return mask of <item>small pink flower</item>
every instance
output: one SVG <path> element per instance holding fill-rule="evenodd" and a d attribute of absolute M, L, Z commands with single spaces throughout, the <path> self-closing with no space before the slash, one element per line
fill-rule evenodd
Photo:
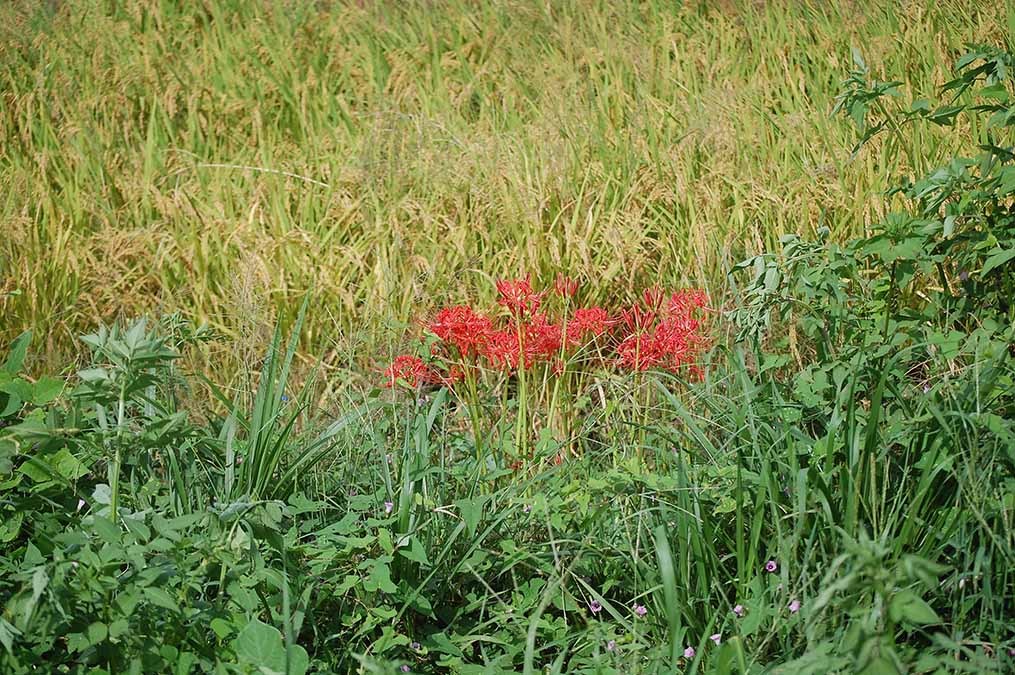
<path fill-rule="evenodd" d="M 638 617 L 643 617 L 647 615 L 647 608 L 644 606 L 635 603 L 634 610 Z"/>
<path fill-rule="evenodd" d="M 612 652 L 616 650 L 616 641 L 611 639 L 606 644 L 606 650 Z"/>
<path fill-rule="evenodd" d="M 421 648 L 421 644 L 418 642 L 413 641 L 410 646 L 412 650 L 419 651 Z"/>
<path fill-rule="evenodd" d="M 81 499 L 79 499 L 76 511 L 80 511 L 86 504 L 85 500 Z"/>
<path fill-rule="evenodd" d="M 765 565 L 765 570 L 770 573 L 776 572 L 778 566 L 775 560 L 769 560 Z"/>
<path fill-rule="evenodd" d="M 594 613 L 599 613 L 602 609 L 602 605 L 598 601 L 594 600 L 589 603 L 590 610 Z"/>
<path fill-rule="evenodd" d="M 683 654 L 685 658 L 690 659 L 694 659 L 696 652 L 694 648 L 689 646 L 684 650 Z"/>
<path fill-rule="evenodd" d="M 788 608 L 791 613 L 795 613 L 799 611 L 801 604 L 798 600 L 794 599 L 789 603 Z"/>
<path fill-rule="evenodd" d="M 404 673 L 410 672 L 410 666 L 406 664 L 403 664 L 400 668 L 401 672 L 406 672 Z"/>
<path fill-rule="evenodd" d="M 530 504 L 526 504 L 523 508 L 523 513 L 530 513 L 532 509 L 532 507 Z"/>
<path fill-rule="evenodd" d="M 743 617 L 745 612 L 743 605 L 738 604 L 733 607 L 733 613 L 739 618 Z"/>
<path fill-rule="evenodd" d="M 385 511 L 386 514 L 390 514 L 392 512 L 393 508 L 393 502 L 389 501 L 385 501 L 384 503 Z"/>
<path fill-rule="evenodd" d="M 717 646 L 721 644 L 721 636 L 720 632 L 715 634 L 711 635 L 709 639 Z"/>

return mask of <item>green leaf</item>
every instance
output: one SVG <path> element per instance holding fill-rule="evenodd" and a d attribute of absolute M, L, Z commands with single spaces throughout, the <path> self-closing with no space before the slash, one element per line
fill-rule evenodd
<path fill-rule="evenodd" d="M 456 645 L 443 633 L 435 633 L 430 636 L 428 642 L 428 647 L 434 651 L 459 657 L 464 655 L 461 649 Z"/>
<path fill-rule="evenodd" d="M 17 628 L 4 619 L 0 617 L 0 643 L 11 653 L 13 649 L 13 642 L 15 637 L 21 634 Z"/>
<path fill-rule="evenodd" d="M 108 631 L 108 635 L 110 640 L 115 642 L 117 638 L 127 633 L 129 629 L 129 621 L 125 618 L 121 617 L 121 618 L 116 619 L 109 624 Z"/>
<path fill-rule="evenodd" d="M 179 612 L 179 608 L 178 604 L 172 596 L 163 589 L 156 587 L 148 587 L 143 589 L 144 596 L 153 604 L 174 612 Z"/>
<path fill-rule="evenodd" d="M 101 539 L 110 544 L 119 544 L 122 536 L 121 529 L 109 520 L 101 516 L 96 515 L 93 519 L 93 530 Z"/>
<path fill-rule="evenodd" d="M 365 590 L 379 590 L 386 593 L 395 593 L 397 588 L 392 581 L 390 575 L 390 570 L 387 559 L 382 558 L 370 561 L 370 572 L 367 579 L 364 583 Z"/>
<path fill-rule="evenodd" d="M 23 512 L 17 512 L 0 522 L 0 543 L 6 543 L 12 541 L 18 534 L 25 515 Z"/>
<path fill-rule="evenodd" d="M 430 566 L 430 562 L 424 548 L 416 536 L 410 538 L 410 546 L 399 549 L 399 554 L 407 559 L 421 564 L 425 566 Z"/>
<path fill-rule="evenodd" d="M 459 509 L 470 536 L 475 537 L 478 525 L 482 518 L 485 497 L 481 496 L 470 498 L 457 500 L 455 504 Z"/>
<path fill-rule="evenodd" d="M 234 641 L 233 645 L 238 657 L 256 666 L 282 665 L 277 670 L 284 671 L 284 654 L 281 634 L 279 630 L 258 620 L 254 619 L 244 627 Z M 279 660 L 280 654 L 282 657 L 280 664 Z"/>
<path fill-rule="evenodd" d="M 28 346 L 31 340 L 32 335 L 31 331 L 25 331 L 18 336 L 10 345 L 8 356 L 1 369 L 12 375 L 21 371 L 26 355 Z"/>
<path fill-rule="evenodd" d="M 258 668 L 260 672 L 266 675 L 273 673 L 293 675 L 304 675 L 309 665 L 308 653 L 299 645 L 293 645 L 289 651 L 288 668 L 287 664 L 286 649 L 279 630 L 258 620 L 254 619 L 244 628 L 233 642 L 237 656 L 243 661 Z"/>
<path fill-rule="evenodd" d="M 58 379 L 49 377 L 43 377 L 36 382 L 33 386 L 31 399 L 33 404 L 42 406 L 49 403 L 56 399 L 64 389 L 64 382 Z"/>
<path fill-rule="evenodd" d="M 211 621 L 209 625 L 213 632 L 217 635 L 220 640 L 224 639 L 233 633 L 234 631 L 233 625 L 229 622 L 221 618 L 216 618 Z"/>
<path fill-rule="evenodd" d="M 26 625 L 31 617 L 34 610 L 49 583 L 50 579 L 44 567 L 40 566 L 35 569 L 32 578 L 32 595 L 22 608 L 22 625 Z"/>
<path fill-rule="evenodd" d="M 906 589 L 894 595 L 889 606 L 889 614 L 892 620 L 897 622 L 902 621 L 912 624 L 918 625 L 939 624 L 941 620 L 931 607 L 913 591 Z"/>
<path fill-rule="evenodd" d="M 92 622 L 87 629 L 87 637 L 90 644 L 95 645 L 106 640 L 108 634 L 108 630 L 106 624 L 99 622 Z"/>
<path fill-rule="evenodd" d="M 863 669 L 859 671 L 860 675 L 900 675 L 899 671 L 896 667 L 893 662 L 883 656 L 877 656 L 866 665 Z"/>
<path fill-rule="evenodd" d="M 48 461 L 56 470 L 59 474 L 68 480 L 73 481 L 82 477 L 88 473 L 88 466 L 75 457 L 67 448 L 63 448 Z"/>
<path fill-rule="evenodd" d="M 1000 266 L 1015 258 L 1015 248 L 1004 250 L 995 253 L 987 258 L 981 272 L 981 278 L 985 278 L 991 271 Z"/>

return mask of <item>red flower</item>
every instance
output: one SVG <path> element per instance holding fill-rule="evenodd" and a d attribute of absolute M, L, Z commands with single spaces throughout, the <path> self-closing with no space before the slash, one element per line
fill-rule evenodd
<path fill-rule="evenodd" d="M 625 368 L 644 371 L 653 368 L 662 368 L 675 372 L 691 366 L 691 376 L 702 380 L 703 373 L 695 363 L 706 341 L 701 332 L 702 321 L 694 317 L 696 310 L 704 308 L 708 302 L 704 292 L 696 289 L 673 292 L 660 317 L 655 310 L 642 311 L 638 305 L 623 313 L 623 319 L 630 333 L 617 348 L 619 365 Z M 645 302 L 661 304 L 662 294 L 650 288 L 644 295 Z"/>
<path fill-rule="evenodd" d="M 400 379 L 413 388 L 425 383 L 433 382 L 433 374 L 429 367 L 418 357 L 411 355 L 400 355 L 395 358 L 390 366 L 383 371 L 386 380 L 384 386 L 389 388 L 395 386 Z"/>
<path fill-rule="evenodd" d="M 538 309 L 546 292 L 533 292 L 529 274 L 525 278 L 510 280 L 496 280 L 496 286 L 500 296 L 498 303 L 508 308 L 511 313 L 517 316 L 534 314 Z"/>
<path fill-rule="evenodd" d="M 704 309 L 707 305 L 707 297 L 704 291 L 700 289 L 685 289 L 673 293 L 668 301 L 667 308 L 669 314 L 681 316 L 690 318 L 690 317 L 696 309 Z"/>
<path fill-rule="evenodd" d="M 567 323 L 567 336 L 569 342 L 576 343 L 588 335 L 597 336 L 602 335 L 612 323 L 606 310 L 600 307 L 590 307 L 575 310 L 573 318 Z"/>
<path fill-rule="evenodd" d="M 643 290 L 642 297 L 644 303 L 649 310 L 657 310 L 661 307 L 664 296 L 663 290 L 657 286 L 653 286 Z"/>
<path fill-rule="evenodd" d="M 531 367 L 539 360 L 545 360 L 559 356 L 562 346 L 563 330 L 561 326 L 550 322 L 545 314 L 537 313 L 530 320 L 523 323 L 516 329 L 498 330 L 490 333 L 483 353 L 491 362 L 496 367 L 506 370 L 517 368 L 521 362 L 527 368 Z"/>
<path fill-rule="evenodd" d="M 635 305 L 630 308 L 621 312 L 621 321 L 631 333 L 645 331 L 654 323 L 657 313 L 653 310 L 646 310 L 637 305 Z"/>
<path fill-rule="evenodd" d="M 517 334 L 513 331 L 499 330 L 490 332 L 485 346 L 484 354 L 491 362 L 493 366 L 506 370 L 517 368 L 519 360 L 519 346 Z"/>
<path fill-rule="evenodd" d="M 523 325 L 524 350 L 526 357 L 526 366 L 530 365 L 538 358 L 549 358 L 558 356 L 561 350 L 563 330 L 561 326 L 550 322 L 545 314 L 534 314 L 530 321 Z"/>
<path fill-rule="evenodd" d="M 579 286 L 578 281 L 564 275 L 558 275 L 554 284 L 554 287 L 557 294 L 562 297 L 573 297 L 576 293 Z"/>
<path fill-rule="evenodd" d="M 474 312 L 470 307 L 463 305 L 458 305 L 447 308 L 441 309 L 428 325 L 429 330 L 446 342 L 455 346 L 463 357 L 481 352 L 493 328 L 490 319 Z"/>

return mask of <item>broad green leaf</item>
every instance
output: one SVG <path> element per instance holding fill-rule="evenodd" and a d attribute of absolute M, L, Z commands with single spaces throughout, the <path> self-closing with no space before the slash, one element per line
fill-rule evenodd
<path fill-rule="evenodd" d="M 470 536 L 474 537 L 479 523 L 482 519 L 485 497 L 481 496 L 470 498 L 460 499 L 454 502 L 458 508 L 465 523 Z"/>
<path fill-rule="evenodd" d="M 154 605 L 176 612 L 180 611 L 179 605 L 176 601 L 169 593 L 162 589 L 157 587 L 148 587 L 143 589 L 144 596 Z"/>
<path fill-rule="evenodd" d="M 987 258 L 981 272 L 981 278 L 985 278 L 991 271 L 1000 266 L 1015 258 L 1015 248 L 1003 250 L 997 252 Z"/>
<path fill-rule="evenodd" d="M 907 589 L 901 591 L 893 596 L 889 608 L 889 614 L 893 621 L 903 621 L 917 625 L 939 624 L 941 620 L 931 607 L 912 590 Z"/>
<path fill-rule="evenodd" d="M 425 549 L 416 536 L 412 536 L 408 547 L 404 547 L 399 549 L 398 553 L 407 559 L 429 567 L 430 563 Z"/>
<path fill-rule="evenodd" d="M 21 371 L 32 335 L 31 331 L 26 331 L 18 335 L 10 345 L 7 358 L 0 370 L 3 370 L 12 375 L 16 374 Z"/>
<path fill-rule="evenodd" d="M 309 665 L 309 656 L 301 645 L 293 645 L 289 652 L 289 662 L 287 667 L 286 649 L 279 630 L 255 619 L 244 628 L 233 642 L 234 649 L 241 660 L 256 667 L 260 673 L 267 675 L 274 673 L 293 675 L 305 675 Z"/>
<path fill-rule="evenodd" d="M 33 386 L 31 400 L 34 405 L 44 405 L 50 403 L 58 397 L 63 390 L 64 386 L 64 382 L 58 379 L 47 377 L 42 377 Z"/>

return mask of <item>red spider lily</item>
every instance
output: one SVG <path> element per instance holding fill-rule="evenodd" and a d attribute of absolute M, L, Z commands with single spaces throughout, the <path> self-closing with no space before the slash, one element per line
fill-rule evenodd
<path fill-rule="evenodd" d="M 390 366 L 383 371 L 386 381 L 384 386 L 389 388 L 395 386 L 399 379 L 414 388 L 420 385 L 434 382 L 435 374 L 423 360 L 413 355 L 400 355 L 395 357 Z"/>
<path fill-rule="evenodd" d="M 556 293 L 562 297 L 573 297 L 576 293 L 579 286 L 578 281 L 568 276 L 562 275 L 558 275 L 555 281 L 554 286 Z"/>
<path fill-rule="evenodd" d="M 492 324 L 489 318 L 478 314 L 470 307 L 463 305 L 458 305 L 441 309 L 427 327 L 432 332 L 445 342 L 454 345 L 462 356 L 470 356 L 481 352 L 487 340 L 492 329 Z"/>
<path fill-rule="evenodd" d="M 652 286 L 644 290 L 642 294 L 642 298 L 645 305 L 649 310 L 657 310 L 661 307 L 664 296 L 663 290 L 657 286 Z"/>
<path fill-rule="evenodd" d="M 640 332 L 636 332 L 625 337 L 617 347 L 618 361 L 619 366 L 626 369 L 640 371 L 645 371 L 659 366 L 662 360 L 663 353 L 660 344 L 653 335 Z"/>
<path fill-rule="evenodd" d="M 550 322 L 545 314 L 540 313 L 533 316 L 530 321 L 522 326 L 527 367 L 538 358 L 551 358 L 559 355 L 562 347 L 563 330 L 561 326 Z"/>
<path fill-rule="evenodd" d="M 514 369 L 518 366 L 520 352 L 517 332 L 508 330 L 496 330 L 489 334 L 484 350 L 484 354 L 493 366 L 506 371 Z"/>
<path fill-rule="evenodd" d="M 523 278 L 511 280 L 496 280 L 496 286 L 500 296 L 498 303 L 508 308 L 511 313 L 516 316 L 522 316 L 533 314 L 539 310 L 545 292 L 534 292 L 531 286 L 530 274 Z"/>
<path fill-rule="evenodd" d="M 567 323 L 567 336 L 569 342 L 576 343 L 589 335 L 597 337 L 603 334 L 612 323 L 607 311 L 600 307 L 590 307 L 575 310 L 573 318 Z"/>
<path fill-rule="evenodd" d="M 457 363 L 448 370 L 427 365 L 419 358 L 407 355 L 398 357 L 384 373 L 388 387 L 400 380 L 411 385 L 430 384 L 452 387 L 477 365 L 475 359 L 480 356 L 493 367 L 507 372 L 545 362 L 557 374 L 564 372 L 567 351 L 590 340 L 612 332 L 614 326 L 619 326 L 617 340 L 602 340 L 598 352 L 600 365 L 642 371 L 658 368 L 687 374 L 692 379 L 704 379 L 704 373 L 697 361 L 706 347 L 704 314 L 710 311 L 706 294 L 700 289 L 684 289 L 667 295 L 658 287 L 646 288 L 639 301 L 612 318 L 606 308 L 595 306 L 575 309 L 566 321 L 540 310 L 546 293 L 533 291 L 530 275 L 520 279 L 497 281 L 498 303 L 509 310 L 512 320 L 492 319 L 477 312 L 465 304 L 442 308 L 426 326 L 440 340 L 434 347 L 434 354 Z M 578 282 L 562 274 L 555 281 L 554 290 L 563 297 L 571 297 L 578 291 Z"/>
<path fill-rule="evenodd" d="M 635 305 L 628 309 L 622 311 L 620 320 L 622 324 L 626 326 L 627 330 L 632 333 L 647 331 L 654 324 L 657 314 L 656 310 L 646 310 L 639 306 Z"/>
<path fill-rule="evenodd" d="M 703 290 L 699 289 L 686 289 L 672 293 L 666 308 L 669 314 L 690 317 L 696 309 L 703 309 L 707 307 L 707 296 Z"/>
<path fill-rule="evenodd" d="M 523 323 L 516 329 L 492 331 L 489 335 L 483 354 L 489 359 L 493 366 L 505 370 L 511 370 L 519 367 L 519 363 L 524 363 L 524 367 L 531 368 L 538 360 L 546 360 L 559 356 L 562 347 L 563 329 L 560 325 L 550 322 L 545 314 L 537 313 L 530 320 Z"/>
<path fill-rule="evenodd" d="M 691 289 L 673 293 L 660 317 L 654 310 L 642 311 L 638 305 L 623 313 L 623 320 L 629 332 L 617 348 L 618 364 L 624 368 L 643 371 L 654 368 L 662 368 L 676 372 L 693 365 L 702 350 L 705 340 L 700 331 L 703 322 L 693 317 L 694 311 L 706 307 L 707 299 L 703 291 Z M 651 289 L 644 294 L 645 303 L 662 303 L 662 295 Z M 703 375 L 699 369 L 691 375 Z"/>

